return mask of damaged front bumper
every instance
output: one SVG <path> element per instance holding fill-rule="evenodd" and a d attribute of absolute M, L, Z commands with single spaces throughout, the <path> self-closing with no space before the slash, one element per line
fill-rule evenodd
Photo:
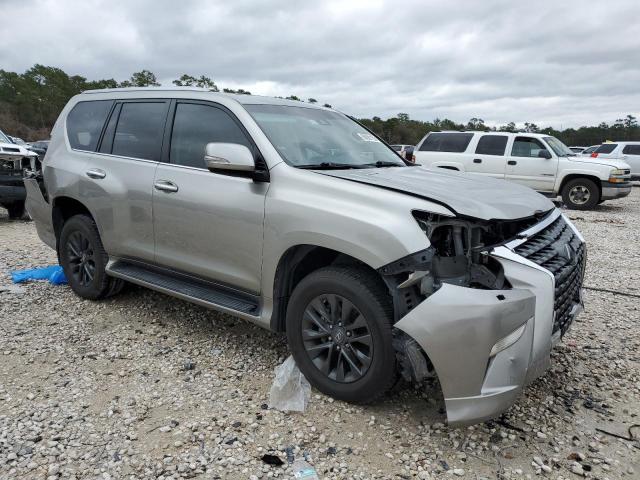
<path fill-rule="evenodd" d="M 448 421 L 452 424 L 469 424 L 492 418 L 509 408 L 526 385 L 544 373 L 549 366 L 551 346 L 568 328 L 581 309 L 581 302 L 564 299 L 568 295 L 574 295 L 574 290 L 567 290 L 561 283 L 573 267 L 556 274 L 537 256 L 525 257 L 521 247 L 529 240 L 540 241 L 534 236 L 556 228 L 560 221 L 565 223 L 560 237 L 548 248 L 558 248 L 564 238 L 573 232 L 572 241 L 584 248 L 583 239 L 566 218 L 557 212 L 530 230 L 517 241 L 494 248 L 490 255 L 500 263 L 511 288 L 502 290 L 481 289 L 445 284 L 402 317 L 395 325 L 418 343 L 431 361 L 439 380 L 445 401 Z M 580 290 L 584 264 L 574 266 L 580 268 L 577 288 L 572 283 L 571 288 Z M 566 309 L 564 301 L 572 302 Z M 545 243 L 540 243 L 540 252 Z"/>

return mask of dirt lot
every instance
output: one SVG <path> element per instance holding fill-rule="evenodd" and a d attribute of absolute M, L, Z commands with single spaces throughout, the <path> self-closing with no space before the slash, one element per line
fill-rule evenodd
<path fill-rule="evenodd" d="M 621 479 L 640 478 L 640 442 L 608 435 L 629 436 L 629 427 L 640 422 L 640 187 L 628 198 L 604 204 L 592 212 L 568 212 L 587 239 L 589 250 L 587 287 L 625 292 L 633 296 L 586 290 L 586 310 L 553 355 L 552 370 L 527 389 L 514 407 L 498 420 L 459 430 L 445 426 L 438 394 L 400 387 L 380 403 L 364 407 L 339 402 L 314 392 L 305 414 L 286 414 L 266 408 L 274 368 L 288 355 L 284 339 L 239 320 L 133 286 L 117 297 L 100 303 L 80 300 L 66 287 L 41 282 L 24 285 L 19 291 L 1 291 L 10 284 L 8 271 L 56 263 L 54 253 L 40 242 L 31 222 L 9 222 L 3 209 L 0 213 L 0 478 L 291 478 L 291 469 L 264 464 L 260 457 L 269 452 L 284 458 L 285 446 L 308 452 L 321 478 L 531 478 L 536 477 Z M 640 428 L 631 429 L 637 439 Z"/>

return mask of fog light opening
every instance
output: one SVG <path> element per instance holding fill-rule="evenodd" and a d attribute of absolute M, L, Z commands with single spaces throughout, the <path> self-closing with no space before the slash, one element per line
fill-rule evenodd
<path fill-rule="evenodd" d="M 521 337 L 525 330 L 527 323 L 525 323 L 512 332 L 498 341 L 492 348 L 490 353 L 490 357 L 494 357 L 495 355 L 516 343 Z"/>

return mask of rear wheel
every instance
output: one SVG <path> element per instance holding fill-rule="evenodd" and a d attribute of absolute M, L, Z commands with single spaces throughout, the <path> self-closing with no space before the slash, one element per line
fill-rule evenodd
<path fill-rule="evenodd" d="M 60 236 L 59 247 L 59 258 L 68 282 L 73 291 L 81 297 L 94 300 L 103 298 L 118 293 L 122 288 L 124 281 L 107 276 L 105 269 L 108 261 L 108 256 L 103 247 L 96 224 L 89 215 L 75 215 L 65 222 Z"/>
<path fill-rule="evenodd" d="M 600 202 L 600 192 L 596 183 L 591 180 L 584 178 L 579 178 L 568 181 L 563 188 L 562 193 L 563 202 L 569 209 L 584 210 L 588 210 L 593 208 Z"/>
<path fill-rule="evenodd" d="M 374 274 L 365 268 L 355 267 L 328 267 L 313 272 L 301 281 L 292 294 L 287 311 L 287 335 L 290 348 L 298 366 L 310 383 L 319 390 L 338 399 L 353 402 L 364 403 L 372 401 L 386 392 L 393 384 L 396 378 L 395 353 L 392 344 L 392 304 L 388 294 Z"/>

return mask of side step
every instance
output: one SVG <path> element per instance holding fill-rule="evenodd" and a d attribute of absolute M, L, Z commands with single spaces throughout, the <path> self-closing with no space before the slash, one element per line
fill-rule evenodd
<path fill-rule="evenodd" d="M 142 264 L 130 262 L 123 260 L 117 260 L 108 264 L 106 270 L 109 275 L 115 277 L 195 303 L 211 308 L 242 316 L 255 317 L 259 316 L 259 297 L 172 271 L 155 268 Z"/>

